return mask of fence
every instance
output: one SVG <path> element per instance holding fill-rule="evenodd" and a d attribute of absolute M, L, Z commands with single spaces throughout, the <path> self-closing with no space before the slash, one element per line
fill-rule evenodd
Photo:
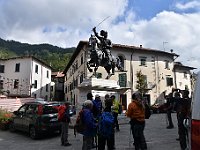
<path fill-rule="evenodd" d="M 2 98 L 4 99 L 0 99 L 0 108 L 3 109 L 7 110 L 8 111 L 12 112 L 16 110 L 25 103 L 27 102 L 31 102 L 34 101 L 34 98 L 18 98 L 12 99 Z"/>

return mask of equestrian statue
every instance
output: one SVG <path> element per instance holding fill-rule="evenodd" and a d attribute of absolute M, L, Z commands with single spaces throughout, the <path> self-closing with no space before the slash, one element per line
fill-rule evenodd
<path fill-rule="evenodd" d="M 102 30 L 100 32 L 100 36 L 96 31 L 96 27 L 93 28 L 94 35 L 91 35 L 90 39 L 89 37 L 89 43 L 90 59 L 87 63 L 87 67 L 90 72 L 93 72 L 93 75 L 96 76 L 96 72 L 99 66 L 100 66 L 104 67 L 108 74 L 107 79 L 114 75 L 115 71 L 115 67 L 119 68 L 118 69 L 118 70 L 123 71 L 123 69 L 121 65 L 119 57 L 115 58 L 111 53 L 112 44 L 111 40 L 107 38 L 108 34 L 106 31 Z M 90 67 L 94 67 L 94 71 L 92 68 Z M 112 69 L 112 73 L 111 71 Z"/>

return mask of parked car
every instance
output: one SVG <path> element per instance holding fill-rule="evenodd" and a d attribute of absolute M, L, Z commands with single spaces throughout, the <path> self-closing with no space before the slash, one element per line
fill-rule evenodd
<path fill-rule="evenodd" d="M 189 123 L 188 132 L 189 130 L 189 149 L 192 150 L 199 150 L 200 148 L 200 107 L 199 109 L 200 103 L 200 72 L 199 72 L 197 77 L 194 93 L 192 100 L 191 107 L 191 117 Z M 187 126 L 187 120 L 184 125 Z"/>
<path fill-rule="evenodd" d="M 9 127 L 11 131 L 18 130 L 23 131 L 29 133 L 30 137 L 33 139 L 37 139 L 42 133 L 50 131 L 51 132 L 56 131 L 60 131 L 61 127 L 60 121 L 59 123 L 58 120 L 58 108 L 60 105 L 60 103 L 58 102 L 37 101 L 36 101 L 34 102 L 30 102 L 26 103 L 19 108 L 18 110 L 13 112 L 14 115 L 13 116 L 11 119 L 11 123 L 10 123 Z"/>

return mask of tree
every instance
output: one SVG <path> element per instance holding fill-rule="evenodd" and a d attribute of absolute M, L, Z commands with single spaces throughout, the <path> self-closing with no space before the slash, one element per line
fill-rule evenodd
<path fill-rule="evenodd" d="M 136 88 L 142 95 L 142 96 L 148 91 L 147 86 L 146 76 L 142 74 L 141 70 L 139 71 L 137 71 L 136 75 L 137 79 L 136 84 L 137 82 L 136 87 Z"/>

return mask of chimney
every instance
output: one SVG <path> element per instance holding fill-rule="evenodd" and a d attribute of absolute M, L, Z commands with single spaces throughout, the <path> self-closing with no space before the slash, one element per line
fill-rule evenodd
<path fill-rule="evenodd" d="M 140 45 L 140 48 L 142 48 L 142 45 Z"/>

